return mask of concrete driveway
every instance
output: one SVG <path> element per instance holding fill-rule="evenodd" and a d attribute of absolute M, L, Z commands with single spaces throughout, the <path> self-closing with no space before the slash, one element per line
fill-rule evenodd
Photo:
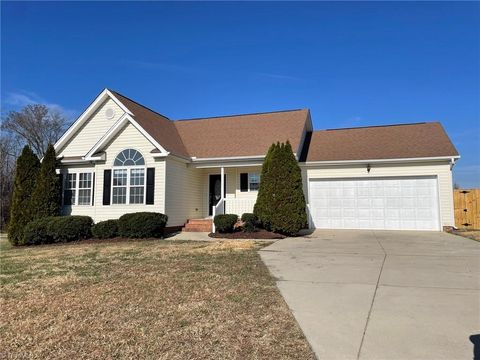
<path fill-rule="evenodd" d="M 473 359 L 473 345 L 470 336 L 480 335 L 480 243 L 450 234 L 435 232 L 422 232 L 323 230 L 302 238 L 289 238 L 277 242 L 261 250 L 261 257 L 277 280 L 278 286 L 319 359 Z M 476 350 L 480 352 L 480 340 L 478 344 Z"/>

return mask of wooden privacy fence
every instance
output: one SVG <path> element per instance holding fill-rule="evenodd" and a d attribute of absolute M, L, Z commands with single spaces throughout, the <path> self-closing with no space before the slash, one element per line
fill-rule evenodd
<path fill-rule="evenodd" d="M 454 189 L 454 202 L 455 220 L 455 224 L 457 228 L 471 229 L 480 229 L 480 189 L 470 189 L 466 190 Z"/>

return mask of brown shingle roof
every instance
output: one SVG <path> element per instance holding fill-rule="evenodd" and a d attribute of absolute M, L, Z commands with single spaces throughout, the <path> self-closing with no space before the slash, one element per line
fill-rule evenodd
<path fill-rule="evenodd" d="M 440 123 L 436 122 L 424 123 L 342 129 L 326 130 L 313 132 L 306 160 L 311 161 L 365 160 L 374 159 L 388 159 L 447 156 L 458 156 L 458 153 Z"/>
<path fill-rule="evenodd" d="M 190 154 L 198 158 L 208 158 L 265 155 L 271 144 L 278 141 L 283 142 L 289 140 L 294 151 L 299 147 L 304 129 L 309 113 L 308 109 L 286 111 L 229 116 L 188 120 L 179 120 L 174 123 Z"/>
<path fill-rule="evenodd" d="M 271 144 L 278 141 L 282 142 L 289 140 L 294 151 L 299 147 L 306 124 L 309 118 L 309 110 L 307 109 L 206 118 L 173 121 L 118 93 L 112 91 L 115 95 L 133 114 L 134 119 L 160 144 L 168 151 L 178 156 L 204 158 L 231 157 L 264 155 Z M 448 156 L 458 156 L 457 151 L 445 132 L 441 124 L 437 122 L 423 123 L 314 131 L 307 139 L 302 158 L 308 161 L 327 161 L 389 159 Z"/>
<path fill-rule="evenodd" d="M 133 117 L 142 127 L 146 131 L 163 147 L 168 151 L 176 155 L 186 157 L 190 157 L 183 143 L 173 122 L 166 117 L 149 109 L 146 107 L 116 92 L 112 91 L 119 101 L 123 103 L 125 107 L 133 113 Z"/>
<path fill-rule="evenodd" d="M 135 120 L 161 145 L 168 151 L 180 156 L 201 158 L 210 157 L 227 157 L 264 155 L 271 144 L 278 141 L 282 142 L 289 140 L 294 150 L 299 147 L 308 114 L 308 109 L 264 113 L 193 119 L 173 121 L 116 92 L 111 92 L 132 112 Z"/>

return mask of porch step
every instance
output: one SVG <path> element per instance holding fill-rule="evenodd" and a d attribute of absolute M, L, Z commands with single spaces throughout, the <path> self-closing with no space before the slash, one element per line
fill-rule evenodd
<path fill-rule="evenodd" d="M 210 219 L 189 219 L 182 230 L 182 231 L 189 232 L 211 232 L 212 230 L 212 220 Z"/>

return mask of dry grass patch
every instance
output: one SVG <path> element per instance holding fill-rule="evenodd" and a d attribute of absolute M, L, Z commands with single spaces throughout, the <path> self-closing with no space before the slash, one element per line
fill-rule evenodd
<path fill-rule="evenodd" d="M 462 236 L 473 240 L 480 241 L 480 230 L 466 230 L 460 229 L 458 230 L 453 230 L 452 233 L 456 235 Z"/>
<path fill-rule="evenodd" d="M 313 354 L 256 251 L 260 245 L 253 242 L 187 242 L 181 243 L 166 241 L 125 242 L 14 248 L 9 247 L 3 238 L 1 242 L 1 277 L 0 358 L 15 359 L 128 359 L 133 358 L 168 359 L 314 359 Z"/>

